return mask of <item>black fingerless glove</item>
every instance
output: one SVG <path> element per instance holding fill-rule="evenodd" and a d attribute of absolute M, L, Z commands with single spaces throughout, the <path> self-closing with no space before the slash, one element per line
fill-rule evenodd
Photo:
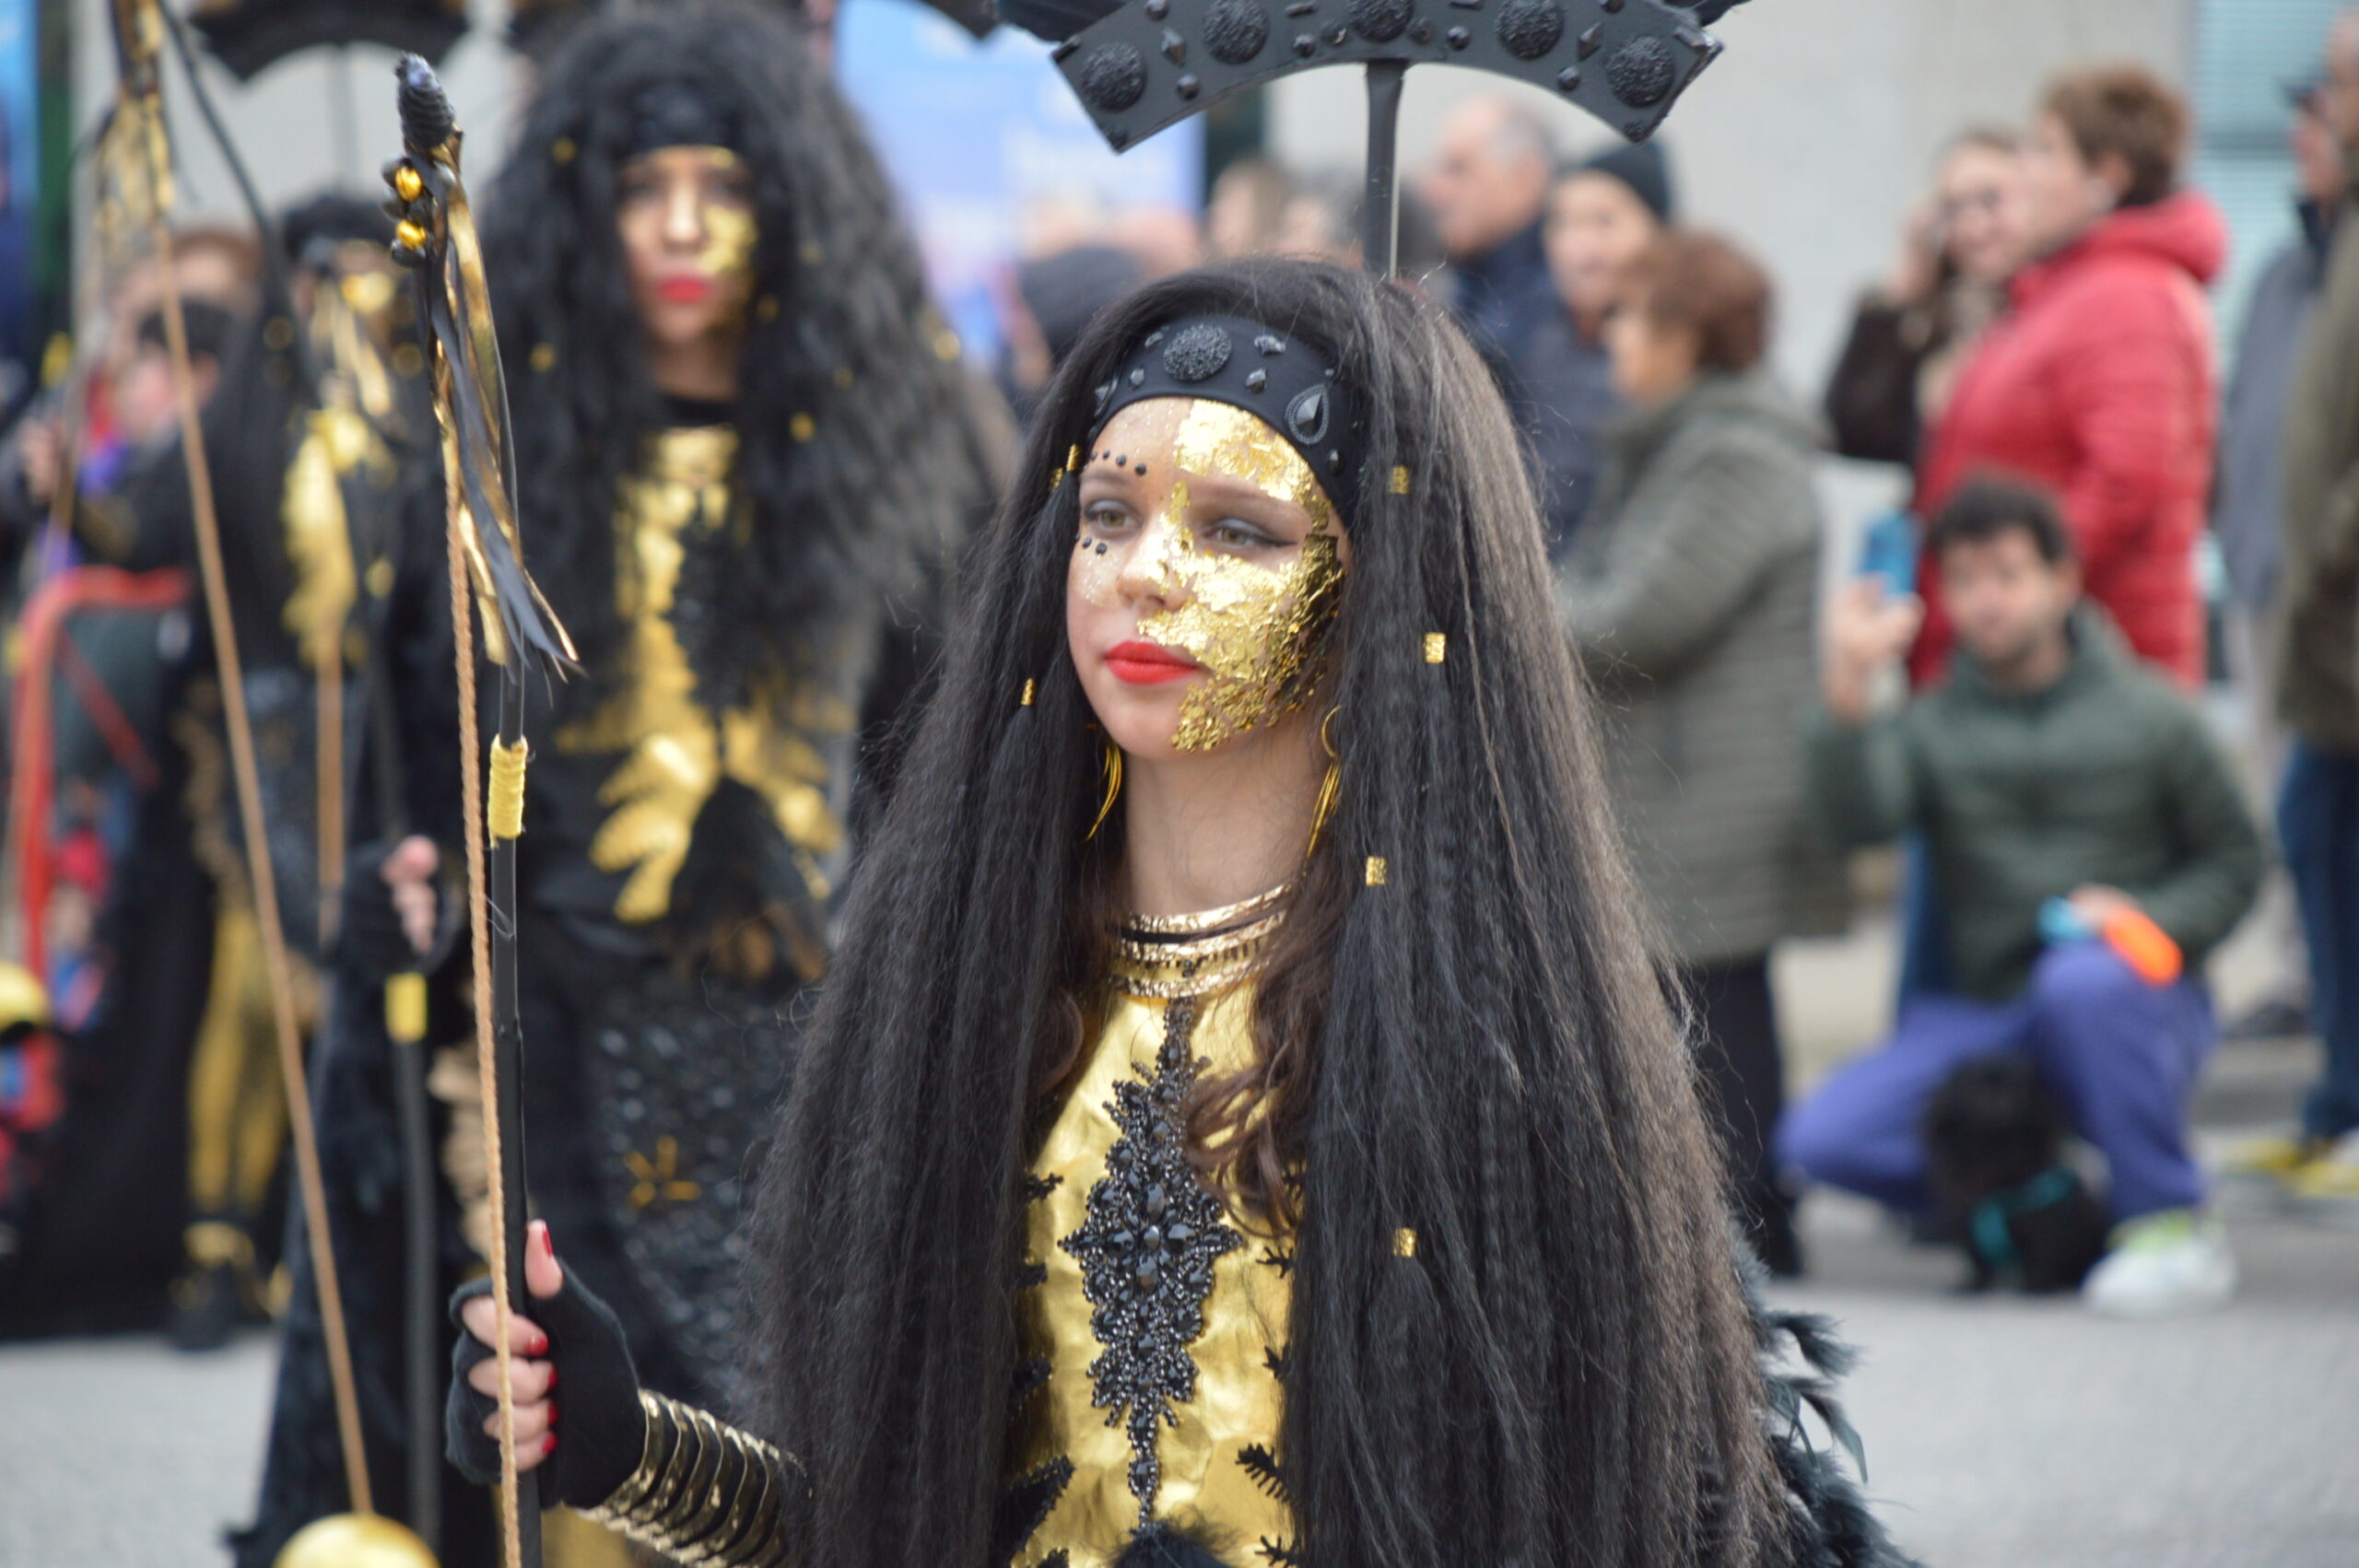
<path fill-rule="evenodd" d="M 548 1298 L 511 1299 L 514 1310 L 534 1322 L 549 1338 L 547 1359 L 557 1373 L 553 1393 L 561 1413 L 557 1448 L 539 1469 L 542 1504 L 590 1509 L 606 1501 L 630 1477 L 643 1457 L 647 1426 L 634 1368 L 621 1326 L 609 1307 L 568 1272 L 558 1294 Z M 467 1284 L 452 1295 L 449 1316 L 461 1330 L 452 1353 L 452 1375 L 446 1404 L 446 1453 L 451 1463 L 471 1480 L 486 1485 L 498 1481 L 500 1467 L 498 1441 L 484 1424 L 497 1410 L 497 1400 L 477 1392 L 467 1380 L 470 1370 L 493 1357 L 494 1351 L 464 1328 L 460 1314 L 467 1302 L 492 1293 L 488 1279 Z"/>
<path fill-rule="evenodd" d="M 358 847 L 348 854 L 334 951 L 336 962 L 376 983 L 404 972 L 433 973 L 451 954 L 457 934 L 461 907 L 445 877 L 437 878 L 438 907 L 434 944 L 425 955 L 418 953 L 409 942 L 381 869 L 397 846 L 393 842 L 379 841 Z"/>

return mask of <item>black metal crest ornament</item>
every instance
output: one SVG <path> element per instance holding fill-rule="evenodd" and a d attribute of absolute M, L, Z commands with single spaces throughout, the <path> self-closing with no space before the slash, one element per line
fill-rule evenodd
<path fill-rule="evenodd" d="M 1000 0 L 1002 17 L 1058 43 L 1052 57 L 1108 142 L 1119 152 L 1242 88 L 1307 69 L 1348 63 L 1366 65 L 1370 107 L 1363 242 L 1368 270 L 1389 275 L 1396 258 L 1397 120 L 1402 78 L 1412 64 L 1446 64 L 1483 70 L 1540 87 L 1589 111 L 1631 141 L 1645 141 L 1663 123 L 1683 90 L 1722 50 L 1705 28 L 1740 0 L 1133 0 L 1110 7 L 1089 0 Z"/>

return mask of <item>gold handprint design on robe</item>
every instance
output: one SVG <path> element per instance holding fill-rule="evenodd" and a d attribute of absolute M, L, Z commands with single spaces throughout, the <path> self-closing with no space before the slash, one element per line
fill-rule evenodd
<path fill-rule="evenodd" d="M 851 722 L 846 705 L 772 673 L 748 675 L 744 700 L 717 714 L 698 696 L 697 676 L 672 619 L 688 546 L 726 530 L 732 545 L 744 544 L 750 522 L 734 502 L 731 477 L 739 438 L 725 425 L 671 429 L 653 438 L 641 471 L 624 481 L 618 515 L 617 609 L 628 630 L 622 677 L 614 695 L 591 717 L 560 729 L 556 744 L 567 753 L 628 753 L 602 788 L 599 800 L 611 809 L 591 845 L 591 860 L 601 871 L 628 874 L 615 905 L 617 918 L 631 924 L 651 922 L 668 913 L 673 883 L 687 858 L 698 814 L 724 778 L 758 794 L 791 847 L 815 899 L 828 891 L 819 861 L 837 848 L 843 832 L 826 793 L 829 771 L 812 738 L 848 731 Z"/>

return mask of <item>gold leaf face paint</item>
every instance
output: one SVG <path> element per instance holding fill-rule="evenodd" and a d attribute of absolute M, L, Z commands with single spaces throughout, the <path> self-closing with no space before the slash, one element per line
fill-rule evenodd
<path fill-rule="evenodd" d="M 1296 448 L 1252 414 L 1225 403 L 1191 399 L 1172 441 L 1167 490 L 1159 507 L 1149 506 L 1141 534 L 1126 555 L 1101 554 L 1086 539 L 1072 579 L 1075 592 L 1101 608 L 1117 603 L 1125 572 L 1148 583 L 1172 608 L 1139 619 L 1139 637 L 1193 658 L 1207 672 L 1185 692 L 1171 745 L 1180 751 L 1209 751 L 1302 707 L 1317 684 L 1344 578 L 1332 505 Z M 1191 477 L 1242 480 L 1269 497 L 1300 508 L 1314 528 L 1291 556 L 1279 565 L 1207 546 L 1191 514 Z"/>
<path fill-rule="evenodd" d="M 708 203 L 701 213 L 707 239 L 698 255 L 699 264 L 718 282 L 734 283 L 749 277 L 758 230 L 753 215 L 734 204 Z"/>
<path fill-rule="evenodd" d="M 667 279 L 678 279 L 680 265 L 692 247 L 694 269 L 726 300 L 738 302 L 748 291 L 758 232 L 742 161 L 736 153 L 721 146 L 666 146 L 634 158 L 621 171 L 619 217 L 627 250 Z"/>

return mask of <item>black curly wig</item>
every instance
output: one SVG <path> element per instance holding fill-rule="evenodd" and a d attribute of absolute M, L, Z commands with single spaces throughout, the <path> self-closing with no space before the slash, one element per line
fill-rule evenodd
<path fill-rule="evenodd" d="M 1587 695 L 1555 620 L 1540 525 L 1506 412 L 1473 350 L 1440 313 L 1382 282 L 1308 263 L 1253 263 L 1185 274 L 1149 287 L 1098 319 L 1049 389 L 1009 499 L 969 559 L 968 610 L 864 872 L 760 1191 L 748 1284 L 756 1303 L 749 1421 L 809 1466 L 811 1515 L 796 1560 L 844 1568 L 989 1562 L 1018 1345 L 1023 1179 L 1074 1002 L 1096 980 L 1088 912 L 1114 834 L 1083 842 L 1097 804 L 1099 742 L 1065 641 L 1066 572 L 1078 518 L 1075 486 L 1051 480 L 1091 427 L 1092 392 L 1150 330 L 1187 314 L 1245 316 L 1311 346 L 1355 380 L 1371 409 L 1367 474 L 1408 470 L 1407 490 L 1364 483 L 1332 655 L 1343 806 L 1300 877 L 1285 945 L 1261 986 L 1293 989 L 1294 1060 L 1272 1096 L 1292 1102 L 1284 1160 L 1303 1173 L 1281 1457 L 1305 1563 L 1329 1568 L 1586 1563 L 1637 1568 L 1857 1561 L 1780 1467 L 1784 1409 L 1762 1375 L 1714 1151 L 1606 813 Z M 1420 1238 L 1412 1260 L 1390 1246 L 1404 1224 Z M 1446 662 L 1424 661 L 1430 632 L 1448 635 Z M 1385 885 L 1366 884 L 1372 855 L 1389 861 Z"/>
<path fill-rule="evenodd" d="M 618 483 L 639 462 L 643 439 L 673 422 L 648 369 L 617 227 L 619 170 L 631 154 L 636 106 L 650 88 L 677 84 L 734 126 L 754 185 L 757 296 L 732 418 L 740 437 L 739 482 L 752 507 L 750 557 L 731 612 L 791 672 L 841 660 L 831 626 L 846 606 L 910 591 L 923 564 L 989 503 L 989 467 L 955 341 L 933 308 L 886 177 L 854 116 L 808 48 L 802 24 L 780 8 L 699 3 L 635 9 L 581 23 L 544 68 L 508 165 L 484 193 L 485 248 L 511 392 L 528 561 L 595 675 L 616 644 L 615 511 Z"/>

